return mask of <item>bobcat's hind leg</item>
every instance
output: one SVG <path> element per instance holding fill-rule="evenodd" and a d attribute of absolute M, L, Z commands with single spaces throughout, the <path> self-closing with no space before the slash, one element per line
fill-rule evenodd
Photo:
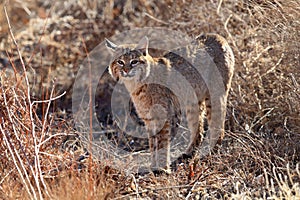
<path fill-rule="evenodd" d="M 197 151 L 202 141 L 203 137 L 204 128 L 203 127 L 204 107 L 204 102 L 199 102 L 198 105 L 199 110 L 198 108 L 197 110 L 197 106 L 191 106 L 187 108 L 186 109 L 188 125 L 188 127 L 190 131 L 191 136 L 190 137 L 190 142 L 186 151 L 185 156 L 190 157 L 192 157 Z"/>
<path fill-rule="evenodd" d="M 226 94 L 220 96 L 219 98 L 215 98 L 214 101 L 208 98 L 205 99 L 206 112 L 206 116 L 208 124 L 208 130 L 209 132 L 208 137 L 206 137 L 201 150 L 203 150 L 200 154 L 204 155 L 208 153 L 213 149 L 216 150 L 217 146 L 215 145 L 220 145 L 223 139 L 224 135 L 224 128 L 226 111 L 227 93 L 224 93 Z M 207 150 L 206 147 L 207 147 L 209 148 Z M 209 145 L 207 146 L 205 147 L 205 145 Z"/>

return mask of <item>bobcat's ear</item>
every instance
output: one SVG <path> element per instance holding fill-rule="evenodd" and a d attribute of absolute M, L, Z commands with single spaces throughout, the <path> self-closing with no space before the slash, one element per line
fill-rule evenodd
<path fill-rule="evenodd" d="M 106 43 L 105 44 L 108 50 L 110 50 L 112 53 L 116 51 L 118 47 L 119 46 L 115 44 L 106 38 L 105 39 Z"/>
<path fill-rule="evenodd" d="M 144 55 L 147 55 L 148 53 L 148 51 L 149 41 L 147 36 L 146 36 L 142 38 L 139 42 L 135 49 L 137 49 L 142 50 Z"/>

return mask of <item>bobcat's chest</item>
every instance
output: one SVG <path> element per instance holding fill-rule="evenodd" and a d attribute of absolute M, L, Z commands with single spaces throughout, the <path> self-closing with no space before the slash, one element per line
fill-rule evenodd
<path fill-rule="evenodd" d="M 149 85 L 145 84 L 135 90 L 131 93 L 131 97 L 137 111 L 140 117 L 143 118 L 146 116 L 148 112 L 151 108 L 153 104 L 153 98 L 152 98 L 154 94 L 151 91 L 151 89 Z"/>

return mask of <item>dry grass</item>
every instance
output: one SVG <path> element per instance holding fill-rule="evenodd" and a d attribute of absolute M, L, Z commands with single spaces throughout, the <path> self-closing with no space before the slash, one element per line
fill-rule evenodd
<path fill-rule="evenodd" d="M 128 199 L 132 198 L 189 199 L 210 197 L 236 199 L 243 198 L 300 199 L 300 102 L 300 4 L 297 0 L 281 1 L 264 0 L 224 1 L 166 1 L 120 0 L 101 2 L 95 0 L 79 1 L 71 0 L 60 2 L 29 0 L 25 3 L 15 0 L 8 3 L 8 18 L 12 27 L 12 35 L 9 34 L 9 29 L 2 2 L 0 14 L 1 30 L 0 59 L 6 59 L 0 69 L 0 199 Z M 156 177 L 149 175 L 136 177 L 111 168 L 100 162 L 90 159 L 78 160 L 84 153 L 85 149 L 72 147 L 68 148 L 61 147 L 65 137 L 80 134 L 73 130 L 72 120 L 66 113 L 70 112 L 71 87 L 76 73 L 86 55 L 82 41 L 86 43 L 87 49 L 91 50 L 106 37 L 110 37 L 117 32 L 132 29 L 133 27 L 160 26 L 183 31 L 192 37 L 203 32 L 216 32 L 226 37 L 233 49 L 236 57 L 235 73 L 229 100 L 226 125 L 226 136 L 219 151 L 199 161 L 195 159 L 188 164 L 181 166 L 170 176 L 163 175 Z M 67 91 L 66 95 L 55 100 L 63 91 Z M 28 77 L 29 85 L 25 82 Z"/>

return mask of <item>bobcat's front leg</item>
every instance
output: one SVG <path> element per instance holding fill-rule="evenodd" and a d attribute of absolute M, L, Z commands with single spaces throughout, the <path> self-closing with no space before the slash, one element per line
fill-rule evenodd
<path fill-rule="evenodd" d="M 170 174 L 170 147 L 171 125 L 166 107 L 160 104 L 153 104 L 147 112 L 146 116 L 143 120 L 145 123 L 148 134 L 149 145 L 150 149 L 151 157 L 151 170 L 154 172 L 158 172 L 162 171 Z"/>
<path fill-rule="evenodd" d="M 171 138 L 170 137 L 171 135 L 170 130 L 171 130 L 169 122 L 166 122 L 163 128 L 157 133 L 153 135 L 149 129 L 149 144 L 151 155 L 151 170 L 154 172 L 164 172 L 168 174 L 171 173 L 170 166 L 170 142 Z"/>

